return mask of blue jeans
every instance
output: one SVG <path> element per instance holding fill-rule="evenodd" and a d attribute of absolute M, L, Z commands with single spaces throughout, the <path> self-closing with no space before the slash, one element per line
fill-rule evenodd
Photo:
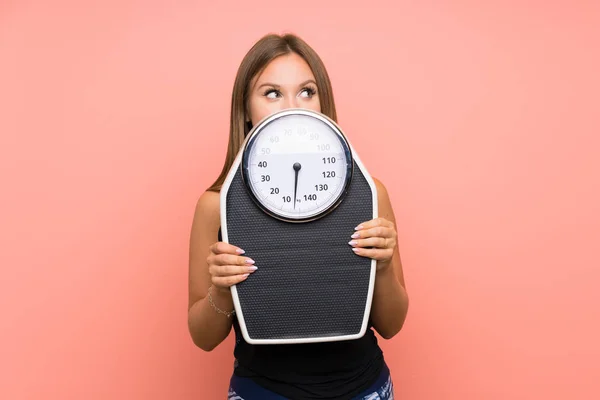
<path fill-rule="evenodd" d="M 230 382 L 227 400 L 290 400 L 280 395 L 270 391 L 260 386 L 249 378 L 240 377 L 233 375 Z M 393 383 L 388 368 L 384 368 L 375 383 L 360 394 L 352 398 L 352 400 L 394 400 Z"/>

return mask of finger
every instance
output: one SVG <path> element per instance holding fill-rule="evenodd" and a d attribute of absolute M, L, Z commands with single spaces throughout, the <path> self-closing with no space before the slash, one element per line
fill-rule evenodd
<path fill-rule="evenodd" d="M 362 223 L 355 227 L 355 230 L 369 229 L 378 226 L 382 226 L 390 228 L 393 228 L 393 223 L 390 221 L 384 218 L 380 217 L 373 219 Z"/>
<path fill-rule="evenodd" d="M 352 239 L 348 244 L 353 247 L 370 247 L 383 249 L 389 247 L 389 239 L 381 237 L 371 237 L 364 239 Z"/>
<path fill-rule="evenodd" d="M 242 275 L 247 273 L 251 273 L 257 270 L 257 266 L 250 266 L 228 265 L 211 265 L 209 268 L 209 273 L 213 276 L 218 276 L 222 277 L 227 276 Z"/>
<path fill-rule="evenodd" d="M 393 249 L 370 249 L 355 247 L 351 249 L 358 255 L 361 256 L 366 257 L 380 261 L 392 259 L 391 258 L 393 254 Z"/>
<path fill-rule="evenodd" d="M 215 254 L 244 254 L 245 252 L 244 250 L 238 247 L 228 243 L 222 242 L 217 242 L 210 246 L 210 251 L 214 253 Z"/>
<path fill-rule="evenodd" d="M 371 228 L 359 230 L 354 233 L 351 237 L 353 239 L 360 239 L 372 237 L 378 237 L 389 238 L 394 237 L 395 232 L 392 228 L 381 226 L 376 226 Z"/>
<path fill-rule="evenodd" d="M 249 275 L 250 274 L 243 274 L 241 275 L 236 275 L 224 277 L 213 277 L 212 279 L 212 283 L 216 286 L 226 288 L 239 283 L 245 280 L 246 280 Z"/>
<path fill-rule="evenodd" d="M 208 264 L 221 265 L 252 265 L 255 263 L 253 259 L 246 257 L 229 254 L 218 254 L 220 255 L 209 256 Z"/>

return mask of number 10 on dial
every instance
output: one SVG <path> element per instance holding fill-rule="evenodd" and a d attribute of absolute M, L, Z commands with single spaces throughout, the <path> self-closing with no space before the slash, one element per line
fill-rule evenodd
<path fill-rule="evenodd" d="M 272 115 L 261 122 L 250 132 L 243 153 L 243 166 L 242 171 L 245 184 L 256 204 L 271 216 L 292 222 L 301 222 L 313 220 L 326 214 L 332 210 L 342 201 L 351 180 L 353 161 L 349 144 L 337 124 L 322 114 L 302 109 L 289 109 Z"/>

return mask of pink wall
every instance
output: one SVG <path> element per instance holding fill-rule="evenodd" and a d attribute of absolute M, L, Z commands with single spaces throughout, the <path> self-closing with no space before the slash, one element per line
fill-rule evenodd
<path fill-rule="evenodd" d="M 600 83 L 600 8 L 597 2 L 540 1 L 368 2 L 369 8 L 341 2 L 241 2 L 235 6 L 197 1 L 55 1 L 4 1 L 0 6 L 0 222 L 0 280 L 0 399 L 145 399 L 223 399 L 231 366 L 232 339 L 209 355 L 191 345 L 186 323 L 188 235 L 195 201 L 219 171 L 226 144 L 230 92 L 237 66 L 247 49 L 265 32 L 289 30 L 301 34 L 323 56 L 333 81 L 341 123 L 369 170 L 388 186 L 395 207 L 411 307 L 404 331 L 384 345 L 399 399 L 600 399 L 599 341 L 600 219 L 599 103 Z"/>

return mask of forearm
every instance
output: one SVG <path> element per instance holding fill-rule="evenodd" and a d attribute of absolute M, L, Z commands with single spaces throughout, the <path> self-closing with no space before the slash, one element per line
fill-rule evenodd
<path fill-rule="evenodd" d="M 399 332 L 403 325 L 406 318 L 409 302 L 407 293 L 398 280 L 394 269 L 391 264 L 389 267 L 377 272 L 375 280 L 375 284 L 371 312 L 371 319 L 374 327 L 380 335 L 386 339 L 389 339 Z"/>
<path fill-rule="evenodd" d="M 232 326 L 232 320 L 235 316 L 228 317 L 214 309 L 209 302 L 208 295 L 192 305 L 188 312 L 188 328 L 193 341 L 196 345 L 206 351 L 211 351 L 216 347 L 228 336 Z M 230 312 L 233 308 L 233 300 L 229 291 L 218 290 L 213 287 L 211 290 L 212 299 L 216 307 L 223 311 Z"/>

